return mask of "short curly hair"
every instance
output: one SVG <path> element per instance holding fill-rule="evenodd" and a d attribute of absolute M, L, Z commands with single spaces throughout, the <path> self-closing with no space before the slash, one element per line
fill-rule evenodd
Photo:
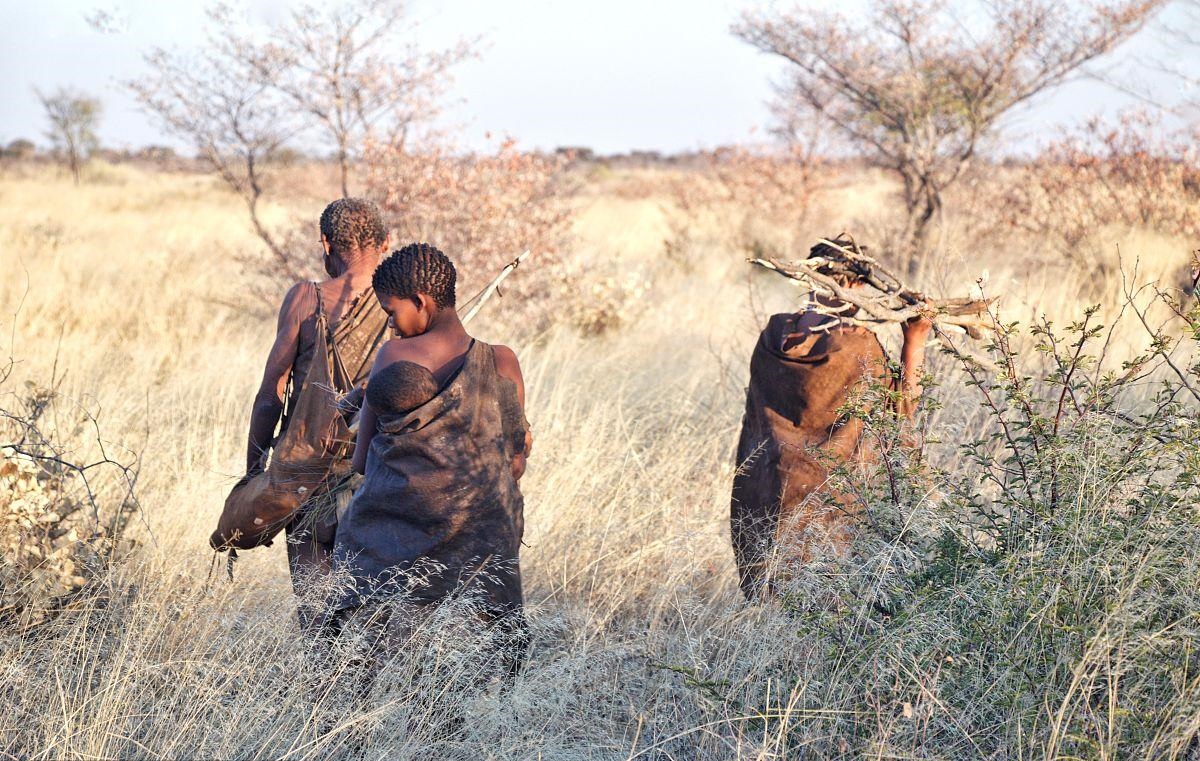
<path fill-rule="evenodd" d="M 852 262 L 840 251 L 838 247 L 868 255 L 869 250 L 867 246 L 858 244 L 851 238 L 844 235 L 826 238 L 836 246 L 831 246 L 825 243 L 818 243 L 810 248 L 808 258 L 820 258 L 842 263 L 846 266 L 839 267 L 819 266 L 816 271 L 833 278 L 842 286 L 848 286 L 864 282 L 866 276 L 870 274 L 870 270 L 857 262 Z"/>
<path fill-rule="evenodd" d="M 456 303 L 456 286 L 457 272 L 453 263 L 442 251 L 427 243 L 411 243 L 392 253 L 376 269 L 373 275 L 372 286 L 377 294 L 408 298 L 420 293 L 428 294 L 440 308 L 454 307 Z"/>
<path fill-rule="evenodd" d="M 387 232 L 380 209 L 371 201 L 361 198 L 341 198 L 331 203 L 325 208 L 320 217 L 320 232 L 328 242 L 332 255 L 345 255 L 382 246 L 387 241 Z"/>

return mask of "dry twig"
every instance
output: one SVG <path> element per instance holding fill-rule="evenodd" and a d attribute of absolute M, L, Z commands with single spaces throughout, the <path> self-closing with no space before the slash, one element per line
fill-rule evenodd
<path fill-rule="evenodd" d="M 814 308 L 817 312 L 836 317 L 843 323 L 866 325 L 886 323 L 902 323 L 920 316 L 930 318 L 938 328 L 958 328 L 975 338 L 980 338 L 983 330 L 991 330 L 995 326 L 988 310 L 995 299 L 956 298 L 933 299 L 905 285 L 901 280 L 872 257 L 868 255 L 851 238 L 849 247 L 827 239 L 819 239 L 820 243 L 836 252 L 836 257 L 811 257 L 797 264 L 785 265 L 773 259 L 752 258 L 747 261 L 806 285 L 817 295 L 842 302 L 844 306 L 830 306 L 818 303 Z M 842 286 L 836 274 L 864 282 L 871 290 Z M 858 312 L 849 316 L 850 307 L 856 307 Z"/>

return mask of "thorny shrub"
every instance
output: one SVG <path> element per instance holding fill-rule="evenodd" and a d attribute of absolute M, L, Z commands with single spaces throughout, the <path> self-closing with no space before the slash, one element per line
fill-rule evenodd
<path fill-rule="evenodd" d="M 799 142 L 788 147 L 776 149 L 739 146 L 723 148 L 699 154 L 700 168 L 676 176 L 669 186 L 672 203 L 680 213 L 671 215 L 671 233 L 665 244 L 666 256 L 686 269 L 690 266 L 686 258 L 696 237 L 706 229 L 720 231 L 723 236 L 733 229 L 742 252 L 756 256 L 789 254 L 808 237 L 804 227 L 815 196 L 825 179 L 829 168 Z"/>
<path fill-rule="evenodd" d="M 28 383 L 25 393 L 10 391 L 0 396 L 0 555 L 0 624 L 27 626 L 39 625 L 72 598 L 86 591 L 93 582 L 103 577 L 115 556 L 129 545 L 122 539 L 129 519 L 137 508 L 133 491 L 137 473 L 135 467 L 109 459 L 97 434 L 101 452 L 99 458 L 82 464 L 45 430 L 44 422 L 58 401 L 57 392 Z M 95 426 L 95 418 L 80 411 L 72 436 Z M 0 376 L 0 390 L 9 379 Z"/>
<path fill-rule="evenodd" d="M 1104 357 L 1114 326 L 1099 325 L 1097 307 L 1063 330 L 1045 321 L 1027 328 L 996 320 L 994 337 L 982 358 L 949 344 L 949 352 L 965 370 L 988 421 L 981 434 L 960 440 L 954 469 L 930 465 L 919 448 L 897 445 L 910 431 L 886 411 L 892 390 L 877 386 L 843 413 L 866 417 L 867 437 L 882 445 L 877 471 L 866 483 L 847 468 L 835 472 L 829 487 L 852 498 L 856 537 L 847 552 L 826 554 L 789 572 L 784 603 L 795 617 L 801 647 L 776 676 L 778 687 L 765 697 L 755 679 L 727 675 L 725 684 L 754 685 L 722 694 L 725 708 L 760 717 L 752 731 L 782 736 L 780 751 L 804 748 L 822 758 L 846 753 L 914 757 L 1187 757 L 1200 729 L 1200 654 L 1193 644 L 1200 639 L 1200 457 L 1193 442 L 1200 423 L 1200 364 L 1185 365 L 1177 359 L 1200 343 L 1200 309 L 1155 289 L 1153 296 L 1176 314 L 1176 334 L 1152 332 L 1146 353 L 1116 366 Z M 1146 314 L 1145 292 L 1132 294 L 1125 313 Z"/>
<path fill-rule="evenodd" d="M 997 219 L 1002 226 L 1034 235 L 1054 253 L 1091 267 L 1101 244 L 1097 236 L 1109 225 L 1135 226 L 1192 239 L 1200 238 L 1200 159 L 1191 141 L 1165 136 L 1156 123 L 1144 114 L 1126 113 L 1115 127 L 1094 119 L 1076 136 L 1049 146 L 1040 157 L 1020 169 L 1005 182 L 988 186 L 989 206 L 1000 211 Z"/>
<path fill-rule="evenodd" d="M 399 243 L 422 240 L 436 245 L 454 260 L 459 269 L 461 301 L 485 286 L 503 266 L 527 249 L 534 252 L 526 267 L 507 281 L 500 303 L 488 308 L 506 318 L 547 322 L 552 302 L 571 292 L 573 285 L 562 260 L 571 226 L 571 186 L 563 171 L 568 158 L 520 151 L 513 139 L 505 139 L 493 153 L 455 153 L 440 145 L 418 151 L 390 145 L 374 145 L 367 154 L 369 195 L 378 202 Z"/>
<path fill-rule="evenodd" d="M 576 280 L 575 296 L 566 304 L 565 311 L 572 325 L 585 335 L 600 335 L 630 321 L 633 316 L 639 316 L 642 312 L 642 300 L 651 287 L 650 281 L 642 274 L 635 271 L 621 275 L 595 276 Z"/>

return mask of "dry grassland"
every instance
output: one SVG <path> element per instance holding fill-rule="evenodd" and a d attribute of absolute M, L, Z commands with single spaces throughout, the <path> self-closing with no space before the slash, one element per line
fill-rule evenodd
<path fill-rule="evenodd" d="M 251 400 L 273 323 L 247 299 L 236 254 L 256 246 L 242 207 L 211 178 L 110 168 L 80 187 L 47 173 L 0 178 L 0 335 L 18 364 L 9 386 L 61 377 L 58 434 L 86 449 L 88 436 L 75 428 L 71 403 L 94 411 L 111 451 L 140 457 L 138 551 L 113 572 L 104 601 L 68 613 L 41 637 L 0 636 L 0 758 L 239 758 L 750 759 L 848 756 L 941 758 L 1039 756 L 1055 733 L 1056 704 L 1019 708 L 1039 721 L 977 735 L 979 722 L 941 707 L 921 697 L 931 670 L 901 687 L 887 674 L 870 739 L 846 729 L 844 712 L 864 710 L 847 681 L 861 679 L 853 658 L 813 633 L 814 621 L 742 604 L 727 534 L 728 498 L 750 348 L 766 315 L 795 303 L 797 291 L 766 273 L 751 273 L 723 230 L 696 221 L 687 268 L 662 255 L 673 209 L 666 195 L 620 192 L 627 183 L 655 183 L 655 173 L 613 172 L 588 181 L 579 195 L 571 260 L 593 275 L 598 293 L 614 286 L 645 294 L 622 302 L 602 335 L 583 335 L 563 320 L 537 335 L 500 328 L 485 315 L 472 327 L 482 339 L 514 345 L 525 370 L 535 449 L 523 486 L 526 496 L 525 590 L 535 638 L 529 666 L 509 693 L 467 691 L 472 654 L 435 636 L 437 676 L 401 663 L 372 707 L 311 703 L 313 669 L 294 626 L 283 544 L 241 555 L 234 583 L 214 572 L 206 541 L 226 491 L 238 475 Z M 1086 299 L 1116 304 L 1119 283 L 1003 244 L 989 250 L 962 250 L 951 240 L 936 277 L 940 292 L 967 293 L 983 269 L 1014 321 L 1046 313 L 1060 325 L 1078 316 Z M 883 180 L 851 175 L 823 193 L 806 219 L 814 235 L 881 225 L 890 198 Z M 984 416 L 949 358 L 936 358 L 940 408 L 930 422 L 944 441 L 932 452 L 943 466 L 956 467 L 955 442 L 984 429 Z M 1171 280 L 1186 260 L 1187 242 L 1142 230 L 1111 230 L 1108 249 L 1140 257 L 1142 278 Z M 1117 335 L 1112 356 L 1130 354 L 1145 338 L 1132 328 Z M 318 202 L 271 210 L 277 219 L 320 212 Z M 1112 757 L 1122 738 L 1099 739 L 1093 757 Z"/>

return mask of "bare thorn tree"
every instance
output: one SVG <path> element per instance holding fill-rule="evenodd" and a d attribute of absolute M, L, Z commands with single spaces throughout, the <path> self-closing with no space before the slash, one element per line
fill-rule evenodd
<path fill-rule="evenodd" d="M 1053 0 L 978 0 L 972 4 L 941 0 L 876 0 L 861 18 L 807 8 L 746 13 L 733 30 L 736 36 L 762 51 L 782 57 L 789 63 L 787 79 L 779 86 L 779 107 L 784 116 L 798 109 L 814 112 L 839 134 L 895 174 L 901 182 L 906 217 L 896 250 L 910 276 L 916 273 L 930 249 L 930 231 L 941 216 L 944 191 L 958 179 L 997 129 L 1002 117 L 1018 105 L 1061 84 L 1084 65 L 1100 57 L 1139 31 L 1167 0 L 1089 0 L 1072 4 Z"/>
<path fill-rule="evenodd" d="M 255 63 L 262 77 L 292 102 L 332 149 L 339 168 L 342 194 L 348 197 L 351 170 L 369 139 L 392 145 L 403 144 L 413 126 L 433 119 L 438 101 L 449 81 L 449 69 L 472 54 L 472 44 L 464 41 L 449 50 L 425 54 L 403 37 L 414 26 L 407 18 L 404 0 L 351 0 L 331 7 L 306 5 L 292 13 L 288 22 L 273 29 L 269 42 L 260 48 Z"/>
<path fill-rule="evenodd" d="M 224 3 L 210 6 L 210 25 L 207 44 L 193 56 L 153 47 L 145 56 L 150 75 L 125 84 L 145 110 L 159 119 L 165 131 L 191 144 L 200 158 L 246 201 L 253 227 L 272 255 L 272 267 L 263 270 L 273 280 L 294 282 L 304 278 L 305 267 L 296 256 L 294 241 L 265 226 L 259 211 L 274 166 L 298 142 L 310 137 L 334 154 L 339 164 L 342 194 L 348 194 L 352 165 L 372 139 L 387 144 L 402 140 L 417 123 L 431 118 L 447 80 L 449 67 L 470 54 L 465 43 L 450 51 L 423 55 L 400 39 L 405 29 L 412 30 L 398 0 L 352 0 L 341 5 L 320 9 L 308 5 L 294 12 L 286 22 L 263 31 L 248 26 Z"/>
<path fill-rule="evenodd" d="M 80 173 L 83 164 L 98 145 L 98 138 L 95 131 L 103 111 L 102 104 L 98 99 L 68 88 L 61 88 L 49 95 L 35 90 L 51 126 L 46 133 L 56 150 L 66 161 L 77 186 L 80 181 Z"/>
<path fill-rule="evenodd" d="M 254 228 L 288 278 L 300 279 L 289 254 L 260 218 L 260 205 L 269 174 L 270 160 L 300 127 L 288 103 L 262 76 L 255 63 L 259 54 L 247 39 L 236 32 L 238 23 L 226 6 L 215 6 L 208 12 L 212 24 L 207 45 L 194 57 L 154 47 L 145 55 L 149 76 L 125 84 L 143 108 L 158 119 L 166 132 L 191 144 L 198 156 L 244 199 Z"/>

